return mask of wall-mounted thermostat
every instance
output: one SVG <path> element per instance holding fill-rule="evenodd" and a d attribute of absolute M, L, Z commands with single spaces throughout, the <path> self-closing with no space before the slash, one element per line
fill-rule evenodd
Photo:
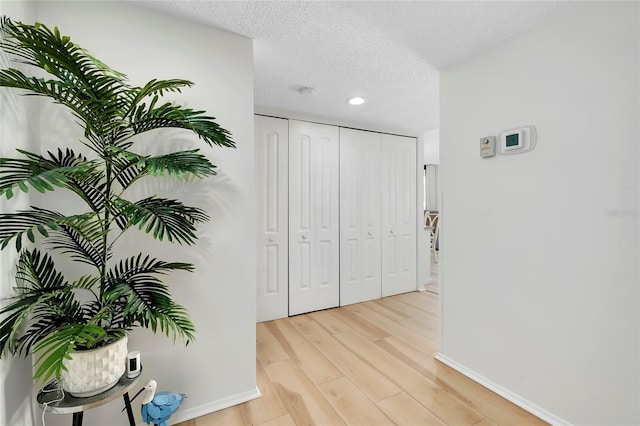
<path fill-rule="evenodd" d="M 534 126 L 524 126 L 526 127 L 516 128 L 500 133 L 500 154 L 505 155 L 518 154 L 528 152 L 534 149 L 537 141 L 537 133 Z"/>
<path fill-rule="evenodd" d="M 496 136 L 488 136 L 480 139 L 480 154 L 482 158 L 492 157 L 496 155 Z"/>

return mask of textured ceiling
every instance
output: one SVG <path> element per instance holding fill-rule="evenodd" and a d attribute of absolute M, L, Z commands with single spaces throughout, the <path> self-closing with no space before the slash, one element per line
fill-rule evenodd
<path fill-rule="evenodd" d="M 417 134 L 438 127 L 439 83 L 439 70 L 457 63 L 543 19 L 547 15 L 568 6 L 571 2 L 537 1 L 328 1 L 199 1 L 148 0 L 133 2 L 143 7 L 178 16 L 249 37 L 254 40 L 255 86 L 255 106 L 328 117 L 378 130 L 390 129 Z M 356 95 L 366 97 L 367 103 L 358 107 L 347 105 L 346 98 Z M 308 98 L 301 97 L 297 90 L 305 86 L 314 87 L 316 94 Z"/>

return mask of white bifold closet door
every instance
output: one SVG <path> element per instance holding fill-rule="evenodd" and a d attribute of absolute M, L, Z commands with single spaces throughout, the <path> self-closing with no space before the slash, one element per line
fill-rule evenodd
<path fill-rule="evenodd" d="M 255 116 L 255 123 L 257 191 L 258 245 L 257 265 L 258 269 L 257 286 L 257 322 L 267 321 L 288 316 L 288 120 L 262 116 Z"/>
<path fill-rule="evenodd" d="M 378 133 L 341 128 L 340 133 L 340 304 L 345 305 L 381 298 L 381 234 L 380 209 L 381 205 L 380 190 L 380 161 L 381 135 Z"/>
<path fill-rule="evenodd" d="M 338 167 L 339 161 L 339 132 L 337 127 L 293 120 L 289 120 L 289 315 L 292 315 L 339 306 L 339 189 Z"/>
<path fill-rule="evenodd" d="M 417 183 L 416 166 L 416 139 L 407 137 L 384 134 L 381 137 L 381 156 L 382 160 L 381 175 L 382 258 L 382 297 L 416 290 L 416 222 L 417 206 L 416 187 Z"/>

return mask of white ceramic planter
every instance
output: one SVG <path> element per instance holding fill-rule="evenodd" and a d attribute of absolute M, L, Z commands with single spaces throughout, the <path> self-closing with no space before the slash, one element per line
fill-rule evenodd
<path fill-rule="evenodd" d="M 64 391 L 76 397 L 89 397 L 108 390 L 116 384 L 124 373 L 126 368 L 127 346 L 127 336 L 122 339 L 106 346 L 91 350 L 74 352 L 71 356 L 72 360 L 65 360 L 65 365 L 69 371 L 62 371 L 62 383 Z"/>

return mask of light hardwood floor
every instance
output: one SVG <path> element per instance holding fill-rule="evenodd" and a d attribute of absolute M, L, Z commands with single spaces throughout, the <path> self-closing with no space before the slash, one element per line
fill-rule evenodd
<path fill-rule="evenodd" d="M 541 425 L 546 423 L 435 360 L 432 355 L 438 350 L 439 310 L 438 294 L 426 291 L 409 293 L 358 304 L 257 324 L 257 383 L 263 397 L 186 422 L 179 426 L 260 425 L 393 425 Z"/>

